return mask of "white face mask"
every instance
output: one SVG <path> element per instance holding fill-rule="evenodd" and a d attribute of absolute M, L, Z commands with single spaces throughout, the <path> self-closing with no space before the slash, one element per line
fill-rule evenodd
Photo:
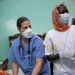
<path fill-rule="evenodd" d="M 66 24 L 69 22 L 69 14 L 67 13 L 63 13 L 65 14 L 60 14 L 60 16 L 63 22 Z"/>
<path fill-rule="evenodd" d="M 22 35 L 26 38 L 31 38 L 32 34 L 32 29 L 31 28 L 27 28 L 23 33 L 22 31 Z"/>

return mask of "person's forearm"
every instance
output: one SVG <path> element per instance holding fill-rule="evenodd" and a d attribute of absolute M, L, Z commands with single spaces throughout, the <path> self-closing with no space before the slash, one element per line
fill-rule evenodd
<path fill-rule="evenodd" d="M 48 55 L 47 58 L 49 61 L 55 61 L 55 60 L 60 58 L 59 55 L 60 54 L 55 54 L 57 55 Z"/>
<path fill-rule="evenodd" d="M 35 66 L 33 70 L 31 75 L 38 75 L 41 69 L 41 65 L 39 64 Z"/>
<path fill-rule="evenodd" d="M 13 73 L 12 75 L 19 75 L 14 73 Z"/>
<path fill-rule="evenodd" d="M 31 75 L 39 75 L 40 71 L 42 67 L 43 62 L 43 58 L 37 58 L 36 60 L 36 64 L 33 70 Z"/>
<path fill-rule="evenodd" d="M 17 74 L 11 74 L 14 75 L 19 75 Z"/>
<path fill-rule="evenodd" d="M 18 70 L 14 69 L 12 69 L 12 71 L 13 75 L 18 75 Z"/>
<path fill-rule="evenodd" d="M 13 75 L 18 75 L 18 64 L 16 62 L 12 62 L 12 71 Z"/>

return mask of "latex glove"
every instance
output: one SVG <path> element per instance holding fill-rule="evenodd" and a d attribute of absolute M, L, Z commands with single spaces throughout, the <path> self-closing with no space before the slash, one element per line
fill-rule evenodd
<path fill-rule="evenodd" d="M 60 58 L 70 58 L 74 57 L 75 52 L 73 51 L 75 50 L 66 50 L 64 51 L 59 53 Z"/>

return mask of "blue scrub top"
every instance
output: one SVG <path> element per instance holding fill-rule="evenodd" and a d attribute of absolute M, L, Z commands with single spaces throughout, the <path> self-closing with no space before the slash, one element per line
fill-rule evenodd
<path fill-rule="evenodd" d="M 45 51 L 44 53 L 45 49 L 44 51 L 45 48 L 44 48 L 42 40 L 37 36 L 38 35 L 33 34 L 30 41 L 30 54 L 28 54 L 28 46 L 29 42 L 28 41 L 24 50 L 23 51 L 21 47 L 19 50 L 20 42 L 20 37 L 19 37 L 14 41 L 13 41 L 10 52 L 8 58 L 10 60 L 18 63 L 19 66 L 25 74 L 26 75 L 31 75 L 31 73 L 33 69 L 34 68 L 36 63 L 36 59 L 39 58 L 43 57 L 44 59 L 44 60 L 41 71 L 40 70 L 40 74 L 46 72 L 47 70 L 47 73 L 43 75 L 50 75 L 49 69 L 50 70 L 48 66 L 47 60 L 45 56 Z"/>

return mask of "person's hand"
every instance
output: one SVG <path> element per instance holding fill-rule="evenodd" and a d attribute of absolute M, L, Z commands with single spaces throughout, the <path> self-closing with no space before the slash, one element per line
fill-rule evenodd
<path fill-rule="evenodd" d="M 73 51 L 75 50 L 66 50 L 64 51 L 59 53 L 60 58 L 70 58 L 74 57 L 75 52 Z"/>

